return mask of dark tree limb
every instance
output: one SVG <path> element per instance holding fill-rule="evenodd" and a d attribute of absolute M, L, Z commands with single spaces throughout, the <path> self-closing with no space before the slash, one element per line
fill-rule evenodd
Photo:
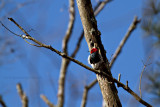
<path fill-rule="evenodd" d="M 7 107 L 4 101 L 3 100 L 1 94 L 0 97 L 0 103 L 2 107 Z"/>

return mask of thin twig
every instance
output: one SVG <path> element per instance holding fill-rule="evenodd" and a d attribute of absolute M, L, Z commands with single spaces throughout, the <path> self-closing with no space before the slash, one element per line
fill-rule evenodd
<path fill-rule="evenodd" d="M 67 58 L 62 58 L 62 60 L 59 79 L 58 94 L 58 107 L 63 107 L 64 101 L 64 92 L 66 76 L 67 69 L 69 64 L 70 60 L 66 59 Z M 75 5 L 74 0 L 69 0 L 69 17 L 68 30 L 67 28 L 66 34 L 63 40 L 62 48 L 65 55 L 68 55 L 68 43 L 70 38 L 72 34 L 73 27 L 75 19 Z"/>
<path fill-rule="evenodd" d="M 140 96 L 140 98 L 142 98 L 141 87 L 141 82 L 143 73 L 145 70 L 146 66 L 150 65 L 151 64 L 147 64 L 150 58 L 150 56 L 149 56 L 146 62 L 147 63 L 143 63 L 144 67 L 143 65 L 143 69 L 141 73 L 139 86 Z"/>
<path fill-rule="evenodd" d="M 1 94 L 0 96 L 0 103 L 2 106 L 3 107 L 7 107 L 4 101 L 3 100 Z"/>
<path fill-rule="evenodd" d="M 20 25 L 16 22 L 14 22 L 16 21 L 12 19 L 14 18 L 8 18 L 10 22 L 11 21 L 19 28 L 27 35 L 25 36 L 29 36 L 29 35 Z"/>
<path fill-rule="evenodd" d="M 22 103 L 22 107 L 28 107 L 28 99 L 26 95 L 23 91 L 22 87 L 20 83 L 18 83 L 17 86 L 17 90 L 21 99 Z"/>
<path fill-rule="evenodd" d="M 109 66 L 111 67 L 119 55 L 122 50 L 123 47 L 126 42 L 130 36 L 131 34 L 135 29 L 137 25 L 137 24 L 141 21 L 137 19 L 137 16 L 135 16 L 134 19 L 127 32 L 123 39 L 121 41 L 119 45 L 114 54 Z"/>
<path fill-rule="evenodd" d="M 50 107 L 55 107 L 48 99 L 45 95 L 40 95 L 40 96 L 46 104 Z"/>
<path fill-rule="evenodd" d="M 82 31 L 77 43 L 76 47 L 72 54 L 71 53 L 71 57 L 73 57 L 74 58 L 79 50 L 81 43 L 84 37 L 84 31 Z"/>
<path fill-rule="evenodd" d="M 113 0 L 103 0 L 105 1 L 100 1 L 97 5 L 94 10 L 94 15 L 97 16 L 105 6 L 106 4 L 112 1 Z"/>
<path fill-rule="evenodd" d="M 119 74 L 118 76 L 118 80 L 120 83 L 121 75 L 122 74 Z M 117 83 L 117 87 L 120 87 L 118 85 Z"/>
<path fill-rule="evenodd" d="M 129 93 L 134 97 L 135 97 L 136 101 L 137 100 L 142 104 L 148 107 L 153 107 L 148 103 L 146 102 L 142 99 L 128 87 L 119 81 L 114 78 L 111 77 L 107 74 L 103 72 L 101 72 L 98 70 L 93 69 L 85 65 L 77 60 L 73 59 L 75 58 L 70 57 L 63 53 L 55 49 L 51 46 L 50 45 L 46 45 L 40 42 L 33 38 L 32 38 L 29 34 L 28 39 L 36 43 L 42 47 L 46 48 L 54 52 L 63 57 L 68 59 L 69 60 L 70 60 L 83 67 L 89 70 L 90 71 L 91 71 L 97 74 L 102 74 L 102 75 L 107 77 L 107 78 L 111 79 L 111 81 L 118 84 L 119 86 L 120 87 L 121 87 Z M 90 86 L 93 87 L 93 85 Z"/>

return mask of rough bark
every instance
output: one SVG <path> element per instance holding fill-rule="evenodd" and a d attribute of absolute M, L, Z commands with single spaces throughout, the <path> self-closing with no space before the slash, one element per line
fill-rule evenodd
<path fill-rule="evenodd" d="M 100 69 L 99 67 L 100 72 L 104 72 L 111 76 L 112 78 L 112 75 L 109 68 L 109 63 L 106 57 L 106 52 L 102 44 L 100 34 L 101 36 L 101 34 L 97 27 L 97 22 L 94 15 L 92 7 L 90 0 L 77 0 L 77 3 L 81 19 L 84 31 L 85 38 L 87 42 L 90 51 L 93 47 L 94 47 L 98 48 L 101 55 L 103 59 L 103 63 L 101 64 Z M 105 101 L 106 105 L 106 107 L 120 107 L 122 106 L 118 96 L 118 92 L 116 88 L 114 83 L 108 78 L 100 74 L 97 74 L 97 79 L 100 86 L 104 101 Z"/>

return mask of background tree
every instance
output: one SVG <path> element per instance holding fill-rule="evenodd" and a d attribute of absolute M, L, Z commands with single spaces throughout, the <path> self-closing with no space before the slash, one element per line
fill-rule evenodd
<path fill-rule="evenodd" d="M 150 94 L 148 94 L 152 100 L 153 100 L 154 104 L 158 104 L 159 106 L 160 98 L 160 82 L 159 77 L 160 79 L 160 73 L 159 68 L 160 66 L 159 61 L 160 56 L 159 52 L 160 52 L 159 48 L 160 44 L 160 0 L 146 0 L 148 1 L 144 1 L 143 11 L 142 12 L 143 17 L 142 24 L 141 24 L 143 31 L 144 35 L 143 39 L 144 37 L 145 49 L 146 57 L 150 56 L 151 58 L 150 63 L 152 63 L 152 65 L 146 69 L 145 74 L 145 80 L 147 80 L 145 86 L 145 90 Z"/>

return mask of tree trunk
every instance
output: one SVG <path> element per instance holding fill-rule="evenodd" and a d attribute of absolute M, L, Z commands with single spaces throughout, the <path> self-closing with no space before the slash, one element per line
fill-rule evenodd
<path fill-rule="evenodd" d="M 100 36 L 101 34 L 97 27 L 97 22 L 94 15 L 92 7 L 90 0 L 77 0 L 77 3 L 81 19 L 83 26 L 85 38 L 87 42 L 90 51 L 93 47 L 94 47 L 98 48 L 101 55 L 103 59 L 103 63 L 101 64 L 99 70 L 101 71 L 99 72 L 104 72 L 111 76 L 112 78 L 112 75 L 110 71 L 109 64 L 109 63 L 106 57 L 106 52 L 102 44 Z M 122 106 L 118 96 L 118 92 L 115 86 L 115 85 L 111 80 L 100 74 L 97 74 L 97 79 L 100 86 L 104 101 L 105 101 L 106 107 L 120 107 Z"/>

